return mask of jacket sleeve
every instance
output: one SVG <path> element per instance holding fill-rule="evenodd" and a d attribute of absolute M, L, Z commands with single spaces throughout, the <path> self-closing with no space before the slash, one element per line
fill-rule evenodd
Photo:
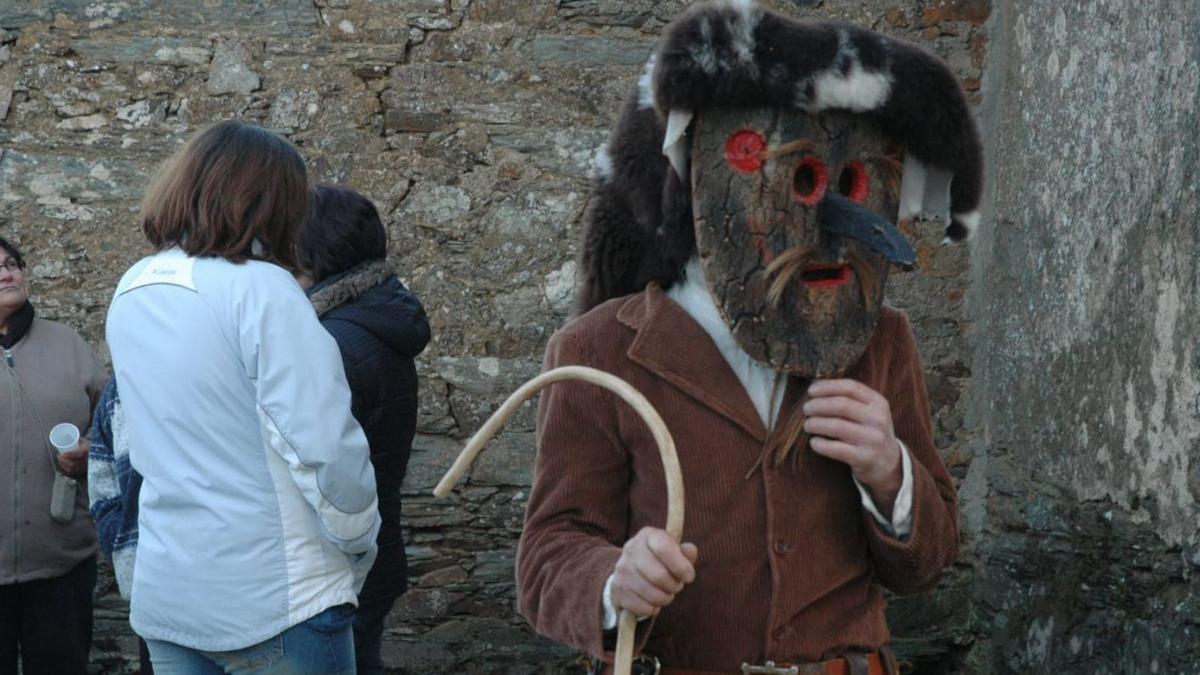
<path fill-rule="evenodd" d="M 517 584 L 519 608 L 537 632 L 559 642 L 611 660 L 602 626 L 602 595 L 605 584 L 621 553 L 621 546 L 628 537 L 628 508 L 629 460 L 617 432 L 616 400 L 612 394 L 594 385 L 578 382 L 557 383 L 542 391 L 538 414 L 538 450 L 533 484 L 517 555 Z M 545 371 L 563 365 L 592 365 L 570 336 L 558 333 L 549 341 L 544 362 Z M 643 642 L 648 631 L 644 627 L 639 634 Z"/>
<path fill-rule="evenodd" d="M 906 318 L 901 316 L 896 332 L 889 369 L 887 397 L 892 411 L 895 433 L 910 451 L 912 475 L 911 533 L 906 538 L 898 539 L 889 535 L 870 515 L 864 515 L 870 548 L 882 585 L 897 593 L 914 593 L 930 588 L 938 579 L 942 571 L 954 561 L 958 552 L 957 498 L 954 484 L 932 440 L 932 421 L 923 373 L 911 328 Z"/>
<path fill-rule="evenodd" d="M 110 558 L 123 518 L 123 507 L 113 447 L 111 420 L 115 382 L 115 377 L 109 382 L 95 407 L 89 436 L 90 448 L 87 465 L 88 475 L 87 487 L 89 496 L 91 514 L 95 523 L 99 545 L 102 551 Z"/>
<path fill-rule="evenodd" d="M 258 415 L 265 441 L 287 463 L 291 477 L 315 512 L 324 536 L 340 550 L 360 561 L 363 554 L 373 559 L 379 522 L 375 482 L 365 435 L 351 414 L 351 398 L 337 345 L 321 325 L 298 285 L 282 269 L 274 268 L 256 277 L 254 286 L 243 289 L 235 304 L 238 314 L 238 334 L 244 365 L 256 387 Z"/>

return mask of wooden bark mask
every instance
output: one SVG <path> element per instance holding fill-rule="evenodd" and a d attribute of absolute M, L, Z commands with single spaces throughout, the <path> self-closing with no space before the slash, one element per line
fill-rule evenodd
<path fill-rule="evenodd" d="M 910 268 L 914 263 L 913 250 L 891 221 L 896 215 L 901 164 L 888 150 L 893 144 L 865 116 L 834 112 L 814 114 L 772 108 L 705 110 L 693 122 L 691 161 L 692 197 L 697 250 L 707 285 L 723 317 L 741 347 L 755 359 L 774 368 L 808 378 L 840 376 L 861 357 L 877 325 L 889 261 Z"/>

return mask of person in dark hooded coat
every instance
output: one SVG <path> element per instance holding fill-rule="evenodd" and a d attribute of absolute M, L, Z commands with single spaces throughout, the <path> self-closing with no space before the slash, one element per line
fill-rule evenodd
<path fill-rule="evenodd" d="M 430 327 L 421 301 L 397 279 L 395 268 L 386 259 L 386 233 L 375 207 L 365 196 L 344 187 L 319 185 L 313 188 L 310 215 L 299 231 L 299 262 L 314 283 L 307 292 L 320 321 L 338 344 L 352 395 L 352 412 L 367 436 L 376 476 L 382 524 L 378 539 L 379 554 L 360 594 L 354 632 L 358 673 L 384 673 L 380 645 L 384 619 L 407 585 L 405 550 L 400 521 L 401 509 L 400 493 L 416 427 L 419 387 L 414 360 L 430 340 Z"/>

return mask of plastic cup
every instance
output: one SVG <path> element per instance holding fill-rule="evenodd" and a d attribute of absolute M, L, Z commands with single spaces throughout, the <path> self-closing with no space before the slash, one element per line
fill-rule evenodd
<path fill-rule="evenodd" d="M 70 423 L 60 423 L 52 428 L 49 435 L 50 442 L 59 454 L 77 449 L 80 439 L 80 431 L 76 426 Z"/>

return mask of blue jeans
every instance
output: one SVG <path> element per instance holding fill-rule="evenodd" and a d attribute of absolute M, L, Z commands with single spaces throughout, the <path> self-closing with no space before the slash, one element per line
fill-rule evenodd
<path fill-rule="evenodd" d="M 159 640 L 147 640 L 155 674 L 161 675 L 355 675 L 355 661 L 352 625 L 354 618 L 354 606 L 346 604 L 330 608 L 260 643 L 238 650 L 223 652 L 206 652 Z"/>

